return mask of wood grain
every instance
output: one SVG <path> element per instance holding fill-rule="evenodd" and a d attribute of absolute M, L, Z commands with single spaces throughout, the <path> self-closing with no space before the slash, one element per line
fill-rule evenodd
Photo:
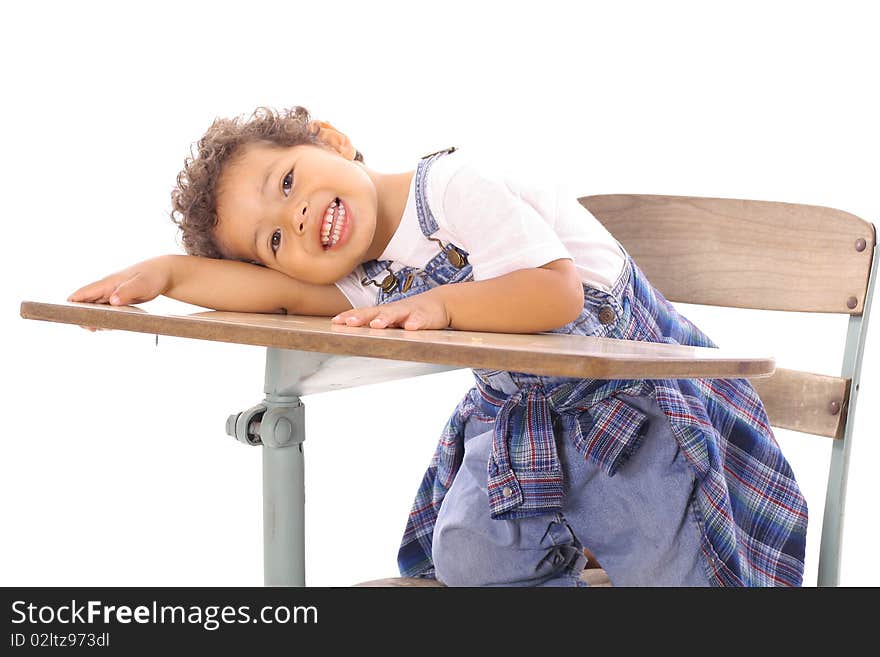
<path fill-rule="evenodd" d="M 476 368 L 496 369 L 552 376 L 612 379 L 702 378 L 750 378 L 770 375 L 776 367 L 770 356 L 738 353 L 715 349 L 558 334 L 506 334 L 448 330 L 408 331 L 401 329 L 376 329 L 335 325 L 323 317 L 288 316 L 210 311 L 185 315 L 153 314 L 141 308 L 79 303 L 47 303 L 24 301 L 21 305 L 21 316 L 28 319 L 233 343 Z"/>
<path fill-rule="evenodd" d="M 842 438 L 848 406 L 850 380 L 838 377 L 822 375 L 783 368 L 778 368 L 771 377 L 752 380 L 753 384 L 761 399 L 772 425 L 776 427 L 833 438 Z"/>
<path fill-rule="evenodd" d="M 580 201 L 626 249 L 654 286 L 670 301 L 755 309 L 862 314 L 876 233 L 874 225 L 847 212 L 825 207 L 777 202 L 672 196 L 619 194 L 581 197 Z"/>

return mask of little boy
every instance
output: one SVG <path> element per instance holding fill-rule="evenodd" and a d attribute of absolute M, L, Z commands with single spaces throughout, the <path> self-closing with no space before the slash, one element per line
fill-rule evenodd
<path fill-rule="evenodd" d="M 377 328 L 447 329 L 525 333 L 545 331 L 714 347 L 710 340 L 672 307 L 650 284 L 620 244 L 576 200 L 492 174 L 451 148 L 422 158 L 414 171 L 388 175 L 369 169 L 345 135 L 300 107 L 281 113 L 261 107 L 248 119 L 216 120 L 177 179 L 172 212 L 189 256 L 162 256 L 138 264 L 77 290 L 69 300 L 117 304 L 145 302 L 161 294 L 217 310 L 332 316 L 334 323 Z M 452 414 L 415 501 L 398 558 L 402 575 L 434 577 L 449 585 L 583 586 L 584 548 L 593 551 L 615 585 L 800 585 L 803 571 L 806 506 L 792 473 L 776 445 L 760 400 L 746 380 L 610 381 L 559 378 L 474 369 L 476 384 Z"/>

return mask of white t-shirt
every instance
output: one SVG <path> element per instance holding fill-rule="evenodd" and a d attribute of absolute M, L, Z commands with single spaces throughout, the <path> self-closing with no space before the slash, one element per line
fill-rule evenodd
<path fill-rule="evenodd" d="M 467 252 L 475 282 L 496 277 L 524 268 L 537 268 L 555 260 L 566 258 L 573 260 L 583 283 L 609 292 L 625 265 L 625 257 L 618 243 L 597 219 L 575 199 L 562 195 L 558 189 L 537 187 L 504 175 L 496 175 L 458 150 L 435 160 L 428 171 L 425 190 L 427 203 L 439 227 L 432 237 L 454 245 Z M 406 266 L 423 268 L 440 250 L 440 245 L 426 238 L 420 229 L 415 202 L 415 178 L 414 174 L 403 216 L 398 228 L 378 260 L 390 260 L 392 273 Z M 361 284 L 366 272 L 359 265 L 356 271 L 335 283 L 355 308 L 376 305 L 376 287 Z"/>

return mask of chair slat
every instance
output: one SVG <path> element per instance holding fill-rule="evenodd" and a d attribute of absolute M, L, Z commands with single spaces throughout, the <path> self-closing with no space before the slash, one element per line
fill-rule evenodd
<path fill-rule="evenodd" d="M 751 380 L 766 409 L 772 426 L 837 439 L 842 437 L 847 410 L 849 393 L 849 379 L 781 368 L 777 368 L 772 376 Z"/>
<path fill-rule="evenodd" d="M 862 314 L 875 239 L 874 225 L 850 213 L 826 207 L 776 202 L 655 195 L 597 195 L 578 199 L 620 242 L 651 281 L 670 301 L 757 309 Z"/>

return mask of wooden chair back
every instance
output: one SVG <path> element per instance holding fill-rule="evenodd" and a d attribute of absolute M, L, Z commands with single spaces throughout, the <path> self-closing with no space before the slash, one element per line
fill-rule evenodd
<path fill-rule="evenodd" d="M 751 380 L 762 400 L 773 426 L 833 438 L 833 443 L 819 567 L 819 585 L 837 585 L 839 580 L 839 554 L 847 467 L 864 340 L 877 263 L 875 225 L 849 213 L 832 208 L 776 202 L 655 195 L 602 195 L 582 197 L 578 200 L 608 229 L 662 294 L 671 302 L 755 309 L 848 314 L 850 318 L 841 377 L 778 368 L 772 377 Z"/>

